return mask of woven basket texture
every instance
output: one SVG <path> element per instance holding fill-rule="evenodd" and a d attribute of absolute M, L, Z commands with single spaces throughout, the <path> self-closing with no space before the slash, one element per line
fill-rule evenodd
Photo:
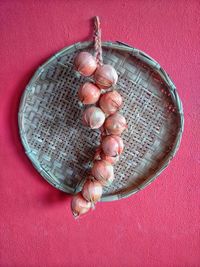
<path fill-rule="evenodd" d="M 130 195 L 137 192 L 147 186 L 163 171 L 175 154 L 179 146 L 183 128 L 183 114 L 182 105 L 176 90 L 175 86 L 167 74 L 157 62 L 143 52 L 120 42 L 102 42 L 104 63 L 112 64 L 117 71 L 119 76 L 117 87 L 124 100 L 122 111 L 127 120 L 129 130 L 124 132 L 123 137 L 125 145 L 125 150 L 114 169 L 115 175 L 115 181 L 108 187 L 104 187 L 102 201 L 116 200 Z M 93 42 L 83 42 L 65 48 L 54 56 L 38 69 L 26 88 L 21 100 L 19 114 L 19 125 L 20 135 L 27 155 L 35 167 L 46 180 L 58 189 L 72 194 L 80 191 L 84 181 L 90 170 L 92 159 L 96 148 L 99 144 L 100 135 L 98 130 L 92 130 L 82 125 L 81 116 L 84 108 L 79 105 L 77 95 L 78 88 L 89 78 L 78 76 L 73 67 L 74 56 L 82 50 L 93 52 Z"/>

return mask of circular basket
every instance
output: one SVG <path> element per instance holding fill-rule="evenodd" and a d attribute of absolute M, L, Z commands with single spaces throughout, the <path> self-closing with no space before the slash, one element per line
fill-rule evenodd
<path fill-rule="evenodd" d="M 175 86 L 167 74 L 156 61 L 140 50 L 119 42 L 102 42 L 104 63 L 112 64 L 117 71 L 119 76 L 117 87 L 124 100 L 122 111 L 127 120 L 128 130 L 123 135 L 125 150 L 115 168 L 115 181 L 109 186 L 104 188 L 102 201 L 113 201 L 134 194 L 147 186 L 166 168 L 178 149 L 183 129 L 183 114 L 182 105 L 176 90 Z M 75 44 L 65 48 L 55 55 L 38 69 L 27 86 L 21 100 L 18 119 L 21 139 L 27 155 L 35 167 L 50 184 L 63 191 L 72 194 L 80 191 L 86 176 L 89 172 L 94 154 L 100 138 L 98 130 L 92 130 L 83 126 L 81 122 L 81 116 L 84 109 L 78 105 L 77 90 L 88 78 L 78 76 L 73 68 L 74 56 L 82 50 L 93 52 L 93 42 L 84 42 Z"/>

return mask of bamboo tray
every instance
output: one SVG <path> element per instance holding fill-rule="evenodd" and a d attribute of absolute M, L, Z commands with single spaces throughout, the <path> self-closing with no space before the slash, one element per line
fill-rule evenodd
<path fill-rule="evenodd" d="M 149 185 L 168 165 L 178 149 L 180 143 L 184 122 L 182 105 L 175 86 L 167 74 L 156 61 L 140 50 L 119 42 L 102 42 L 104 63 L 112 64 L 117 71 L 119 76 L 118 84 L 119 92 L 124 97 L 124 104 L 122 111 L 127 120 L 128 130 L 123 135 L 125 150 L 115 168 L 115 180 L 110 187 L 104 187 L 102 201 L 113 201 L 134 194 Z M 93 42 L 82 42 L 65 48 L 51 58 L 37 70 L 25 90 L 21 100 L 18 117 L 20 136 L 27 155 L 37 170 L 50 184 L 67 193 L 73 194 L 81 190 L 82 185 L 91 165 L 91 160 L 98 145 L 99 135 L 98 130 L 93 131 L 83 126 L 81 122 L 82 107 L 78 105 L 77 92 L 79 86 L 88 79 L 77 75 L 73 68 L 73 61 L 76 54 L 81 50 L 93 52 Z"/>

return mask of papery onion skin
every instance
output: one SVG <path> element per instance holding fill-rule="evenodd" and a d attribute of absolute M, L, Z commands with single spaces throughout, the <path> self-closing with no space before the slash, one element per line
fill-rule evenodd
<path fill-rule="evenodd" d="M 97 160 L 99 161 L 95 161 L 93 166 L 91 170 L 92 175 L 96 178 L 95 179 L 99 181 L 103 186 L 107 186 L 111 184 L 114 179 L 114 174 L 113 167 L 108 161 L 102 160 Z"/>
<path fill-rule="evenodd" d="M 82 215 L 88 212 L 92 206 L 92 203 L 85 200 L 81 194 L 82 193 L 78 193 L 78 194 L 73 196 L 71 203 L 71 210 L 74 217 L 77 218 L 81 215 Z"/>
<path fill-rule="evenodd" d="M 95 104 L 99 99 L 101 92 L 99 88 L 94 84 L 90 82 L 86 82 L 86 83 L 82 85 L 79 89 L 78 94 L 79 99 L 82 103 L 87 105 L 90 104 Z"/>
<path fill-rule="evenodd" d="M 105 137 L 104 137 L 101 144 L 102 150 L 103 151 L 105 155 L 112 157 L 116 157 L 116 156 L 121 154 L 123 152 L 124 146 L 123 141 L 121 137 L 116 135 L 110 135 Z"/>
<path fill-rule="evenodd" d="M 99 88 L 105 89 L 109 88 L 117 83 L 118 77 L 118 75 L 116 71 L 113 66 L 106 64 L 105 65 L 99 66 L 97 68 L 94 74 L 94 78 L 95 82 Z"/>
<path fill-rule="evenodd" d="M 113 157 L 112 157 L 105 155 L 102 151 L 100 155 L 101 157 L 101 159 L 106 161 L 113 165 L 115 165 L 119 160 L 119 156 Z"/>
<path fill-rule="evenodd" d="M 85 52 L 80 52 L 75 58 L 74 62 L 75 68 L 78 72 L 87 77 L 87 76 L 91 76 L 95 71 L 97 67 L 97 63 L 95 57 L 91 54 L 87 52 L 83 51 Z"/>
<path fill-rule="evenodd" d="M 105 119 L 105 115 L 101 109 L 97 107 L 93 106 L 91 107 L 89 107 L 84 111 L 82 119 L 83 124 L 91 128 L 92 129 L 97 129 L 101 127 L 104 123 Z"/>
<path fill-rule="evenodd" d="M 122 98 L 120 94 L 116 91 L 112 91 L 104 94 L 100 97 L 99 104 L 100 108 L 108 115 L 114 114 L 116 112 L 121 108 L 122 104 Z"/>
<path fill-rule="evenodd" d="M 113 165 L 115 165 L 119 160 L 119 156 L 113 157 L 108 156 L 103 153 L 101 146 L 100 146 L 96 149 L 94 157 L 94 161 L 98 160 L 102 160 L 100 159 L 107 161 Z"/>
<path fill-rule="evenodd" d="M 107 134 L 121 135 L 124 130 L 127 129 L 127 125 L 125 117 L 118 112 L 116 112 L 116 113 L 108 117 L 105 122 L 104 125 L 105 130 Z"/>
<path fill-rule="evenodd" d="M 82 190 L 82 195 L 85 199 L 93 204 L 97 203 L 101 198 L 103 190 L 102 184 L 99 182 L 95 180 L 88 179 L 85 183 Z"/>
<path fill-rule="evenodd" d="M 94 160 L 100 160 L 101 158 L 101 147 L 100 146 L 98 147 L 97 148 L 94 155 Z"/>

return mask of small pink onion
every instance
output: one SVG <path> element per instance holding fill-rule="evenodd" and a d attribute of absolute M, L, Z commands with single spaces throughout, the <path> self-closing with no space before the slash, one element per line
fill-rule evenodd
<path fill-rule="evenodd" d="M 108 117 L 105 122 L 104 127 L 106 131 L 107 134 L 121 135 L 123 131 L 127 128 L 127 125 L 126 120 L 123 115 L 122 115 L 118 112 Z"/>
<path fill-rule="evenodd" d="M 84 111 L 83 116 L 83 124 L 93 129 L 97 129 L 101 127 L 103 124 L 105 120 L 105 115 L 100 108 L 93 106 L 91 107 L 89 107 Z"/>
<path fill-rule="evenodd" d="M 116 135 L 111 135 L 104 137 L 102 141 L 102 150 L 106 156 L 115 157 L 119 155 L 123 152 L 124 146 L 123 141 L 121 137 Z"/>
<path fill-rule="evenodd" d="M 81 52 L 75 57 L 74 66 L 75 64 L 75 69 L 83 75 L 86 76 L 91 76 L 95 71 L 97 67 L 97 63 L 95 57 L 93 57 L 93 55 L 87 52 Z"/>
<path fill-rule="evenodd" d="M 74 216 L 76 218 L 83 214 L 87 213 L 90 209 L 92 205 L 92 203 L 85 200 L 81 194 L 81 193 L 76 194 L 78 195 L 73 196 L 71 204 L 71 209 Z"/>
<path fill-rule="evenodd" d="M 116 91 L 112 91 L 104 94 L 100 97 L 99 105 L 102 110 L 107 114 L 109 115 L 113 114 L 119 110 L 122 105 L 122 98 L 120 94 Z"/>
<path fill-rule="evenodd" d="M 79 89 L 78 94 L 79 100 L 84 104 L 92 104 L 96 103 L 99 99 L 101 92 L 99 88 L 92 83 L 90 82 L 86 82 L 86 83 L 82 85 Z"/>
<path fill-rule="evenodd" d="M 119 161 L 119 157 L 120 156 L 112 157 L 105 155 L 102 151 L 100 155 L 101 157 L 101 159 L 109 162 L 110 164 L 114 165 Z"/>
<path fill-rule="evenodd" d="M 100 201 L 102 194 L 103 189 L 101 183 L 93 179 L 90 179 L 85 182 L 85 183 L 82 190 L 82 195 L 85 199 L 93 204 L 94 204 L 99 201 Z"/>
<path fill-rule="evenodd" d="M 94 79 L 97 85 L 101 88 L 106 89 L 117 83 L 118 77 L 117 73 L 113 66 L 109 65 L 105 64 L 107 65 L 98 66 L 94 74 Z"/>
<path fill-rule="evenodd" d="M 99 161 L 95 161 L 93 166 L 91 170 L 92 174 L 103 186 L 107 186 L 111 184 L 114 179 L 114 174 L 113 167 L 108 161 L 102 160 L 97 160 Z"/>

